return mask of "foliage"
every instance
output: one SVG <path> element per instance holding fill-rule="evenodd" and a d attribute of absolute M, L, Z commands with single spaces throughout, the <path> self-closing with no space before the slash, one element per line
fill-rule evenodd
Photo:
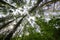
<path fill-rule="evenodd" d="M 59 36 L 60 37 L 59 35 L 60 35 L 59 29 L 60 30 L 60 28 L 56 29 L 54 25 L 52 25 L 52 22 L 53 24 L 57 24 L 52 21 L 54 20 L 55 22 L 57 22 L 57 19 L 50 20 L 50 22 L 47 24 L 48 23 L 43 21 L 43 19 L 37 19 L 37 21 L 36 21 L 38 25 L 40 26 L 41 30 L 40 31 L 41 31 L 41 33 L 35 32 L 34 33 L 32 32 L 34 29 L 33 30 L 31 28 L 29 28 L 31 32 L 30 33 L 28 36 L 25 35 L 25 36 L 20 37 L 20 39 L 19 39 L 19 37 L 18 37 L 18 40 L 60 40 Z M 59 23 L 60 23 L 60 20 Z M 16 37 L 17 40 L 17 37 Z M 43 24 L 42 23 L 43 23 Z M 32 30 L 32 31 L 31 30 Z"/>
<path fill-rule="evenodd" d="M 47 9 L 48 11 L 50 6 L 51 7 L 54 2 L 54 4 L 59 1 L 60 1 L 60 0 L 49 0 L 51 1 L 47 0 L 43 1 L 44 0 L 33 0 L 35 1 L 31 0 L 27 1 L 28 0 L 0 0 L 0 15 L 2 15 L 2 14 L 6 16 L 1 16 L 0 19 L 0 31 L 1 37 L 0 35 L 0 40 L 60 40 L 59 36 L 60 38 L 60 31 L 59 33 L 60 29 L 60 19 L 58 18 L 53 18 L 47 22 L 46 23 L 45 19 L 41 18 L 46 16 L 44 14 L 45 10 L 44 7 L 47 7 L 46 11 Z M 9 28 L 8 27 L 12 24 L 13 27 L 12 30 Z M 39 29 L 40 27 L 40 30 L 38 30 L 39 31 L 41 32 L 37 32 L 37 31 L 37 29 Z M 26 35 L 27 31 L 29 33 L 30 34 Z M 37 19 L 33 20 L 33 18 L 34 17 Z M 19 36 L 20 34 L 21 36 L 22 37 Z M 54 5 L 53 7 L 55 8 Z M 16 22 L 15 24 L 13 23 Z M 7 31 L 9 32 L 4 32 Z M 38 16 L 39 14 L 39 18 Z M 28 28 L 27 26 L 28 24 Z M 2 34 L 1 32 L 2 30 Z M 16 35 L 17 33 L 17 37 Z"/>

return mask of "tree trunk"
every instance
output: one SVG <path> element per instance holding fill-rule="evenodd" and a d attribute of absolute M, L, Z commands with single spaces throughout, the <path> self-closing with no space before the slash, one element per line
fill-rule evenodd
<path fill-rule="evenodd" d="M 5 40 L 10 40 L 13 34 L 14 32 L 15 34 L 15 32 L 21 23 L 23 19 L 26 15 L 24 16 L 22 16 L 24 17 L 18 21 L 20 22 L 17 22 L 17 23 L 13 29 L 5 38 Z"/>

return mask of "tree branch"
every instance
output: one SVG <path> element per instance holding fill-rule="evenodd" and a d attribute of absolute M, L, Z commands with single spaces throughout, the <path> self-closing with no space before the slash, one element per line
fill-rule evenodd
<path fill-rule="evenodd" d="M 35 4 L 37 5 L 33 7 L 29 12 L 31 13 L 36 9 L 40 8 L 47 5 L 54 3 L 58 1 L 60 1 L 60 0 L 54 0 L 56 1 L 53 0 L 51 1 L 49 1 L 40 5 L 40 7 L 39 5 L 38 7 L 39 3 Z M 41 0 L 41 2 L 42 2 L 42 1 Z"/>
<path fill-rule="evenodd" d="M 32 8 L 31 9 L 29 12 L 32 13 L 39 5 L 43 0 L 38 0 L 35 6 Z"/>
<path fill-rule="evenodd" d="M 0 0 L 0 3 L 8 5 L 12 7 L 13 8 L 18 9 L 14 6 L 13 6 L 10 4 L 2 0 Z"/>
<path fill-rule="evenodd" d="M 10 21 L 4 24 L 0 27 L 0 31 L 2 28 L 8 27 L 6 26 L 14 21 L 13 19 L 12 21 Z"/>
<path fill-rule="evenodd" d="M 37 9 L 43 7 L 44 6 L 48 6 L 46 5 L 52 4 L 60 0 L 55 1 L 51 0 L 53 1 L 49 1 L 40 5 L 41 6 L 37 7 Z"/>

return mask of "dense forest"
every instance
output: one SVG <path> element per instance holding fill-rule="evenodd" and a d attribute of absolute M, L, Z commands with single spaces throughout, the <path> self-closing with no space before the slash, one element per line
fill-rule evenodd
<path fill-rule="evenodd" d="M 60 31 L 59 33 L 60 29 L 60 0 L 0 0 L 0 40 L 60 40 Z"/>

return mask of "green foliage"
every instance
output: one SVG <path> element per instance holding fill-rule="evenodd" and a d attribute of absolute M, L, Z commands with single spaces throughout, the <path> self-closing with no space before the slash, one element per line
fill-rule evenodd
<path fill-rule="evenodd" d="M 41 30 L 41 33 L 44 39 L 47 40 L 52 40 L 54 31 L 54 26 L 49 24 L 48 23 L 43 21 L 43 19 L 36 19 L 39 20 L 35 22 L 40 26 Z"/>
<path fill-rule="evenodd" d="M 27 39 L 28 40 L 41 40 L 40 36 L 41 38 L 40 33 L 33 33 L 29 35 Z"/>
<path fill-rule="evenodd" d="M 2 25 L 2 27 L 0 26 L 0 29 L 2 29 L 6 27 L 8 25 L 11 23 L 15 20 L 9 21 L 10 19 L 14 19 L 14 16 L 18 22 L 16 23 L 16 25 L 15 24 L 13 30 L 10 31 L 9 34 L 6 35 L 4 38 L 4 35 L 2 35 L 0 36 L 0 40 L 3 40 L 3 39 L 5 40 L 10 40 L 11 39 L 11 40 L 60 40 L 59 36 L 60 37 L 60 19 L 56 19 L 54 18 L 50 20 L 48 23 L 47 22 L 46 23 L 44 19 L 41 19 L 41 18 L 37 18 L 36 23 L 37 25 L 39 25 L 40 29 L 41 32 L 40 33 L 36 32 L 36 29 L 30 26 L 29 24 L 29 27 L 27 27 L 25 26 L 24 31 L 23 31 L 23 35 L 20 37 L 19 36 L 15 36 L 14 38 L 12 38 L 13 35 L 19 26 L 19 27 L 23 20 L 26 16 L 30 16 L 30 13 L 32 13 L 33 16 L 35 16 L 35 14 L 37 10 L 38 12 L 41 16 L 44 15 L 44 11 L 43 8 L 41 8 L 41 7 L 43 7 L 44 5 L 49 4 L 51 2 L 51 3 L 54 3 L 60 0 L 56 0 L 54 1 L 54 0 L 49 1 L 49 2 L 47 1 L 47 3 L 44 4 L 42 3 L 43 0 L 39 0 L 37 1 L 36 5 L 34 4 L 35 6 L 32 7 L 31 10 L 28 11 L 29 14 L 25 16 L 22 15 L 22 19 L 19 20 L 19 22 L 16 17 L 19 17 L 20 18 L 20 15 L 19 16 L 17 15 L 15 16 L 13 15 L 13 16 L 10 16 L 9 15 L 5 17 L 0 18 L 0 21 L 1 23 L 6 22 L 4 25 Z M 12 6 L 12 5 L 2 0 L 0 0 L 0 7 L 1 7 L 0 12 L 3 12 L 3 14 L 7 14 L 8 12 L 12 13 L 13 11 L 12 10 L 9 11 L 9 8 L 13 9 L 14 8 L 14 10 L 17 9 L 18 7 L 21 7 L 22 5 L 26 4 L 26 0 L 12 0 L 13 1 L 13 3 L 16 3 L 17 5 L 16 6 L 18 6 L 16 9 L 14 6 Z M 25 31 L 28 31 L 29 32 L 29 35 L 25 35 Z M 25 8 L 24 8 L 25 6 L 23 6 L 24 10 Z M 29 8 L 26 8 L 26 9 L 29 9 Z M 39 4 L 42 3 L 41 5 Z M 58 26 L 58 28 L 56 28 Z M 39 6 L 40 6 L 40 9 Z M 30 1 L 31 2 L 31 0 Z M 35 10 L 35 9 L 37 9 Z M 33 3 L 32 3 L 33 4 Z M 42 5 L 43 4 L 43 5 Z M 41 6 L 42 5 L 42 6 Z M 39 9 L 38 8 L 39 8 Z M 18 13 L 18 12 L 17 12 Z M 33 13 L 32 12 L 33 12 Z M 20 13 L 19 13 L 20 14 Z M 6 21 L 7 21 L 7 22 Z M 9 22 L 8 21 L 9 21 Z M 5 38 L 5 39 L 4 39 Z"/>
<path fill-rule="evenodd" d="M 60 19 L 58 18 L 56 18 L 51 20 L 50 19 L 49 23 L 56 26 L 57 25 L 59 25 L 60 27 Z"/>
<path fill-rule="evenodd" d="M 56 29 L 55 26 L 53 24 L 55 24 L 56 22 L 59 23 L 60 21 L 58 22 L 58 20 L 56 19 L 51 20 L 48 23 L 44 21 L 43 19 L 37 19 L 36 23 L 40 26 L 41 29 L 40 31 L 41 31 L 41 33 L 39 33 L 35 31 L 33 32 L 34 28 L 33 27 L 28 27 L 28 30 L 30 32 L 29 35 L 22 35 L 22 37 L 16 36 L 16 37 L 12 38 L 12 40 L 60 40 L 59 36 L 60 37 L 60 32 L 59 31 L 60 31 L 60 28 Z M 52 24 L 52 23 L 54 23 Z"/>

